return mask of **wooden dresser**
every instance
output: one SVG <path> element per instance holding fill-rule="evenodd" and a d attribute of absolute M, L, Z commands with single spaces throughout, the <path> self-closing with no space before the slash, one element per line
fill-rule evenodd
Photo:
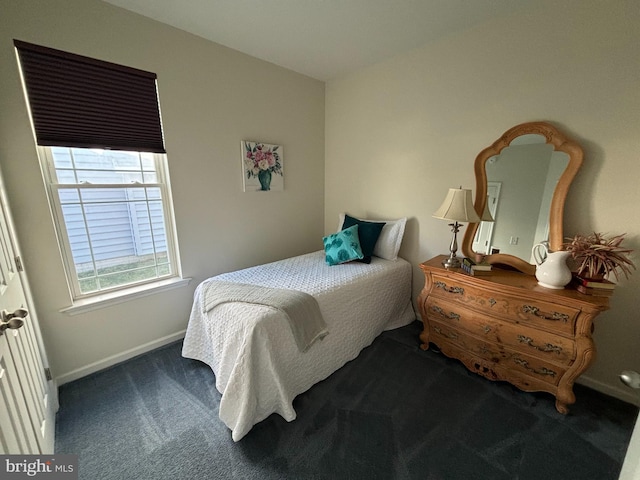
<path fill-rule="evenodd" d="M 556 396 L 556 410 L 566 415 L 569 406 L 575 402 L 573 387 L 575 379 L 586 370 L 595 358 L 596 349 L 592 339 L 593 319 L 608 307 L 608 298 L 584 295 L 568 287 L 561 290 L 548 289 L 538 285 L 535 277 L 518 272 L 494 268 L 489 274 L 472 276 L 459 269 L 445 269 L 441 263 L 445 256 L 439 256 L 421 264 L 426 283 L 418 299 L 418 304 L 424 327 L 420 336 L 422 349 L 427 350 L 431 341 L 447 356 L 458 359 L 470 370 L 492 380 L 505 380 L 525 391 L 546 391 Z"/>

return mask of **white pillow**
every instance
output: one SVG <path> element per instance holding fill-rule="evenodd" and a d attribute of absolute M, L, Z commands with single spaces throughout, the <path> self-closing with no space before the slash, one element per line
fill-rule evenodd
<path fill-rule="evenodd" d="M 358 217 L 359 220 L 370 222 L 384 222 L 385 224 L 376 243 L 373 251 L 373 255 L 389 260 L 397 260 L 398 254 L 403 238 L 407 217 L 405 217 L 395 220 L 385 220 L 363 219 Z M 339 222 L 338 231 L 342 230 L 342 225 L 344 224 L 345 212 L 339 215 Z"/>

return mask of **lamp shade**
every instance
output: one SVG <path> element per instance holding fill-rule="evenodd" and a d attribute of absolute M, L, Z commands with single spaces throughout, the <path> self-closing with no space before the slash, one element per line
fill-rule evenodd
<path fill-rule="evenodd" d="M 472 200 L 472 193 L 470 189 L 454 188 L 450 188 L 444 201 L 440 207 L 433 215 L 433 217 L 446 220 L 450 220 L 459 222 L 479 223 L 481 220 L 474 208 Z"/>

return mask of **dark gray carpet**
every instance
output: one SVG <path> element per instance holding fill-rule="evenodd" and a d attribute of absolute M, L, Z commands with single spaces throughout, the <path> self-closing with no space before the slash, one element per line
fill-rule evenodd
<path fill-rule="evenodd" d="M 232 441 L 229 431 L 218 418 L 219 393 L 215 390 L 214 375 L 207 365 L 180 357 L 181 342 L 170 345 L 61 387 L 57 429 L 56 454 L 78 453 L 80 479 L 178 479 L 387 479 L 596 480 L 617 479 L 638 411 L 637 407 L 576 385 L 577 402 L 566 417 L 556 412 L 552 395 L 523 393 L 507 383 L 493 383 L 467 371 L 461 364 L 433 351 L 422 352 L 418 346 L 419 321 L 401 329 L 383 333 L 359 357 L 294 400 L 298 418 L 289 424 L 275 414 L 262 422 L 237 444 Z"/>

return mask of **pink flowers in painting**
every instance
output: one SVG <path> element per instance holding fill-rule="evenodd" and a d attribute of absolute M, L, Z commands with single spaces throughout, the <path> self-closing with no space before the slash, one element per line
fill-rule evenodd
<path fill-rule="evenodd" d="M 244 142 L 245 158 L 244 162 L 247 178 L 257 177 L 260 171 L 268 171 L 282 176 L 282 166 L 279 153 L 278 154 L 279 145 L 271 145 L 254 142 Z"/>

